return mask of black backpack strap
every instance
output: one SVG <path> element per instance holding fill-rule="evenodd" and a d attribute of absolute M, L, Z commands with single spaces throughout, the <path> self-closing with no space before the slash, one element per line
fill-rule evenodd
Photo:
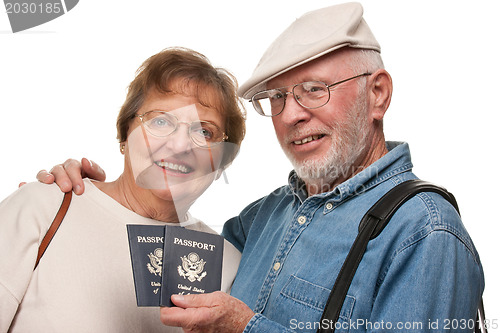
<path fill-rule="evenodd" d="M 416 179 L 403 182 L 396 186 L 379 199 L 364 216 L 361 221 L 359 227 L 358 234 L 338 275 L 325 307 L 320 323 L 322 324 L 326 320 L 334 325 L 324 325 L 329 327 L 324 329 L 321 325 L 317 332 L 335 332 L 335 324 L 338 320 L 347 292 L 357 269 L 366 249 L 368 242 L 380 234 L 398 208 L 416 194 L 422 192 L 434 192 L 439 194 L 451 203 L 455 208 L 459 212 L 457 203 L 453 195 L 444 189 L 431 183 Z"/>
<path fill-rule="evenodd" d="M 371 218 L 377 220 L 375 229 L 370 239 L 376 238 L 388 223 L 394 214 L 404 203 L 417 194 L 421 192 L 434 192 L 439 194 L 454 206 L 457 212 L 460 214 L 457 202 L 453 194 L 443 188 L 431 183 L 416 179 L 406 181 L 396 186 L 388 192 L 373 205 L 360 222 L 358 232 L 360 232 L 364 226 Z"/>

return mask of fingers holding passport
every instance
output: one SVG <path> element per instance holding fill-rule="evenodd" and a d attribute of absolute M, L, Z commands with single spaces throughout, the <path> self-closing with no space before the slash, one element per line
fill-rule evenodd
<path fill-rule="evenodd" d="M 172 295 L 172 301 L 177 307 L 167 307 L 161 308 L 161 320 L 165 325 L 181 327 L 187 332 L 243 332 L 246 325 L 254 315 L 253 311 L 245 304 L 239 300 L 223 292 L 218 291 L 213 293 L 193 295 Z"/>

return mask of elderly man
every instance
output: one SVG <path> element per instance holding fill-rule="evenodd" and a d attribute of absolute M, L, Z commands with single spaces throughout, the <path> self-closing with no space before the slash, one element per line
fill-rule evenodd
<path fill-rule="evenodd" d="M 359 222 L 365 213 L 376 201 L 397 184 L 417 178 L 413 173 L 408 143 L 385 142 L 382 123 L 392 95 L 392 79 L 384 69 L 380 54 L 380 47 L 363 18 L 361 4 L 350 3 L 313 11 L 298 19 L 276 39 L 263 56 L 252 76 L 240 89 L 240 96 L 250 100 L 258 113 L 271 118 L 280 144 L 293 165 L 288 184 L 247 206 L 240 215 L 226 222 L 222 235 L 242 251 L 242 260 L 230 296 L 219 292 L 203 295 L 171 296 L 176 307 L 161 309 L 161 319 L 165 324 L 185 327 L 188 332 L 258 332 L 315 331 L 333 285 L 358 231 Z M 470 331 L 484 287 L 484 277 L 478 254 L 456 211 L 445 199 L 435 193 L 420 193 L 401 207 L 381 234 L 370 243 L 351 284 L 341 310 L 335 331 L 442 331 L 448 329 Z M 55 175 L 62 180 L 67 180 L 64 170 L 58 167 Z M 74 177 L 75 169 L 67 171 Z M 95 176 L 92 168 L 86 172 Z"/>

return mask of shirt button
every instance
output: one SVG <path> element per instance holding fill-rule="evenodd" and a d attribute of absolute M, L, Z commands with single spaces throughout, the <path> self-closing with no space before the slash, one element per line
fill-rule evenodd
<path fill-rule="evenodd" d="M 306 217 L 304 216 L 299 216 L 297 220 L 300 225 L 301 223 L 301 225 L 305 223 L 306 221 Z"/>
<path fill-rule="evenodd" d="M 281 265 L 279 262 L 277 262 L 273 265 L 273 269 L 276 271 L 278 271 Z"/>
<path fill-rule="evenodd" d="M 329 201 L 326 205 L 326 209 L 331 210 L 333 208 L 333 204 L 330 202 Z"/>

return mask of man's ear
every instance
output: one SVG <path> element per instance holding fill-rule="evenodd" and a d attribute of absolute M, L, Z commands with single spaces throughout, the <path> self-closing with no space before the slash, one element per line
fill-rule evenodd
<path fill-rule="evenodd" d="M 390 104 L 393 90 L 392 79 L 390 75 L 387 71 L 383 69 L 379 69 L 370 76 L 368 83 L 369 93 L 370 99 L 371 113 L 374 120 L 382 120 Z"/>

